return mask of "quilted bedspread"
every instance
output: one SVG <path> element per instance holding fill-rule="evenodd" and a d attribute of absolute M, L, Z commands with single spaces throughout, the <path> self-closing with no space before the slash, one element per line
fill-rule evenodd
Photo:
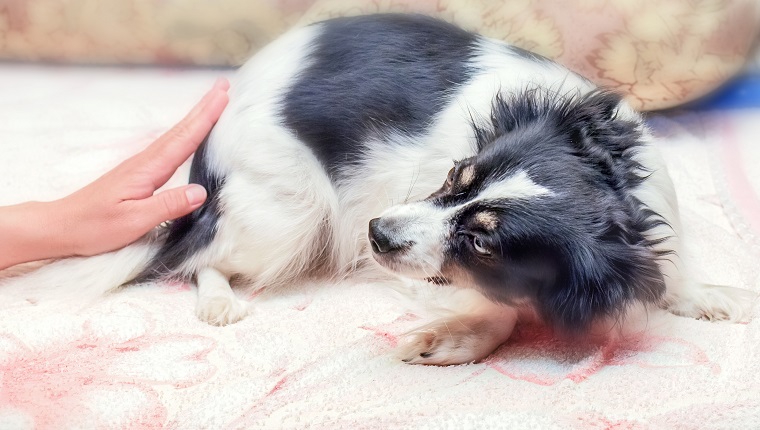
<path fill-rule="evenodd" d="M 409 312 L 394 299 L 383 285 L 346 283 L 334 285 L 303 285 L 281 294 L 266 292 L 255 297 L 254 312 L 242 322 L 222 328 L 203 324 L 194 315 L 195 288 L 181 283 L 133 287 L 84 309 L 12 299 L 0 293 L 0 429 L 129 428 L 216 429 L 237 428 L 368 428 L 706 429 L 760 429 L 760 309 L 755 305 L 752 322 L 741 324 L 712 323 L 659 314 L 643 331 L 603 345 L 558 339 L 541 327 L 519 326 L 512 338 L 482 363 L 448 367 L 408 366 L 394 357 L 393 350 L 403 333 L 425 322 L 425 316 Z M 144 146 L 182 117 L 223 70 L 68 68 L 1 65 L 0 70 L 0 205 L 58 198 L 81 187 Z M 679 193 L 684 224 L 689 240 L 688 252 L 701 281 L 760 291 L 760 109 L 747 108 L 730 111 L 683 112 L 649 117 Z M 180 184 L 188 172 L 185 165 L 170 184 Z"/>

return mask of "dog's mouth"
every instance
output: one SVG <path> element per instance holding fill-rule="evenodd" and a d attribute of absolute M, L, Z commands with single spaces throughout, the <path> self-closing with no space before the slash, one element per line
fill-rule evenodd
<path fill-rule="evenodd" d="M 388 258 L 381 254 L 373 253 L 374 260 L 382 267 L 389 272 L 399 276 L 415 279 L 420 279 L 426 281 L 427 283 L 439 286 L 447 286 L 452 284 L 452 281 L 448 278 L 440 275 L 436 276 L 423 277 L 425 272 L 429 273 L 434 270 L 426 267 L 412 266 L 396 261 L 392 258 Z"/>
<path fill-rule="evenodd" d="M 442 276 L 433 276 L 435 277 L 430 277 L 424 278 L 424 280 L 432 284 L 442 286 L 449 285 L 452 283 L 449 279 Z"/>

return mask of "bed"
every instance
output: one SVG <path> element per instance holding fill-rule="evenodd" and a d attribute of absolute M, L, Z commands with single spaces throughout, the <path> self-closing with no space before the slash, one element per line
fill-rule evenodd
<path fill-rule="evenodd" d="M 147 285 L 127 289 L 84 309 L 12 299 L 0 294 L 0 429 L 119 428 L 352 428 L 441 428 L 634 429 L 663 428 L 760 429 L 760 311 L 755 306 L 751 323 L 739 324 L 710 323 L 667 315 L 653 315 L 646 329 L 614 343 L 589 344 L 558 339 L 542 327 L 520 326 L 513 337 L 483 363 L 446 367 L 407 366 L 392 355 L 401 334 L 423 323 L 424 316 L 402 307 L 382 284 L 335 284 L 301 285 L 279 295 L 266 291 L 256 296 L 253 314 L 242 322 L 222 328 L 206 325 L 194 316 L 195 287 L 182 283 Z M 180 119 L 219 75 L 230 75 L 229 70 L 164 68 L 66 67 L 7 64 L 0 66 L 0 205 L 58 198 L 82 186 L 140 149 Z M 678 190 L 690 256 L 701 281 L 760 291 L 760 106 L 748 103 L 739 108 L 714 105 L 648 116 Z M 182 184 L 189 168 L 185 165 L 169 184 Z"/>

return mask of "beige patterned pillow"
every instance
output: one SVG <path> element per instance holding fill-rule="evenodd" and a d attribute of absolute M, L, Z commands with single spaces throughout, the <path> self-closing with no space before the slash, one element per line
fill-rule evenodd
<path fill-rule="evenodd" d="M 93 63 L 126 63 L 220 65 L 235 65 L 296 22 L 301 25 L 330 17 L 377 12 L 421 12 L 437 16 L 486 35 L 504 40 L 555 59 L 598 83 L 610 86 L 625 94 L 634 105 L 645 110 L 668 108 L 696 98 L 717 87 L 741 68 L 759 27 L 760 3 L 754 0 L 319 0 L 193 0 L 171 1 L 140 0 L 0 0 L 0 58 Z"/>
<path fill-rule="evenodd" d="M 281 6 L 264 1 L 210 0 L 0 0 L 0 58 L 12 59 L 105 64 L 170 64 L 229 65 L 241 62 L 251 53 L 288 28 Z"/>
<path fill-rule="evenodd" d="M 437 0 L 362 0 L 350 2 L 343 0 L 323 0 L 316 3 L 307 13 L 302 22 L 310 22 L 340 15 L 390 11 L 427 13 L 438 16 L 485 35 L 503 40 L 554 59 L 598 83 L 609 86 L 626 95 L 631 103 L 642 110 L 669 108 L 701 96 L 714 89 L 741 69 L 754 39 L 760 28 L 760 2 L 753 0 Z"/>

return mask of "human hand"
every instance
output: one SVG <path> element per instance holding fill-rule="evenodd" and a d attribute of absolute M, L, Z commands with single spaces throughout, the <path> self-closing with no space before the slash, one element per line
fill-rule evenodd
<path fill-rule="evenodd" d="M 194 152 L 210 131 L 228 102 L 227 90 L 230 86 L 226 79 L 219 79 L 212 88 L 185 118 L 144 150 L 128 159 L 87 186 L 56 202 L 51 202 L 55 205 L 53 225 L 58 224 L 65 236 L 61 241 L 62 255 L 93 255 L 117 249 L 132 243 L 162 222 L 186 215 L 201 206 L 207 197 L 206 191 L 201 185 L 191 184 L 154 194 Z"/>
<path fill-rule="evenodd" d="M 206 191 L 202 186 L 193 184 L 164 191 L 154 194 L 194 152 L 210 131 L 227 104 L 229 83 L 221 78 L 183 120 L 140 153 L 133 156 L 85 187 L 62 199 L 51 202 L 30 202 L 0 208 L 0 269 L 30 261 L 69 256 L 88 256 L 110 251 L 123 247 L 138 239 L 162 222 L 180 217 L 200 207 L 206 199 Z"/>

